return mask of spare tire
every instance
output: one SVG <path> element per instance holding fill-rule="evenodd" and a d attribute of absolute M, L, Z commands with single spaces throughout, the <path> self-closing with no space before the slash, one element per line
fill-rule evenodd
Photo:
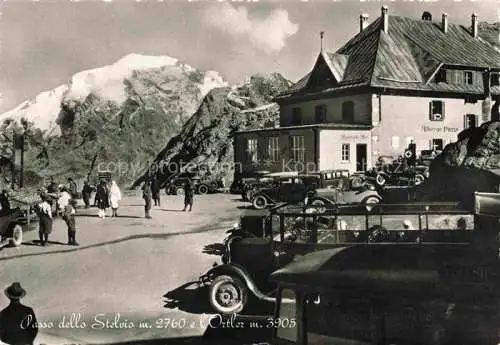
<path fill-rule="evenodd" d="M 378 173 L 376 177 L 376 181 L 377 185 L 382 186 L 384 186 L 385 185 L 387 181 L 385 176 L 383 175 L 385 174 L 379 173 Z"/>
<path fill-rule="evenodd" d="M 351 187 L 354 188 L 360 188 L 364 183 L 363 178 L 360 176 L 353 176 L 351 179 Z"/>
<path fill-rule="evenodd" d="M 16 224 L 13 229 L 12 232 L 12 237 L 10 241 L 13 246 L 18 247 L 22 244 L 23 236 L 23 230 L 21 226 L 22 225 Z"/>

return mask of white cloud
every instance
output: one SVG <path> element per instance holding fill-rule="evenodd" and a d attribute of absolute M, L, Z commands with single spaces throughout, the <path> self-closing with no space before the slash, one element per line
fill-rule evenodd
<path fill-rule="evenodd" d="M 205 16 L 206 22 L 210 25 L 238 39 L 245 37 L 257 48 L 265 51 L 269 53 L 279 51 L 285 47 L 287 39 L 298 31 L 299 26 L 291 22 L 288 16 L 288 11 L 281 9 L 277 9 L 272 12 L 265 18 L 249 18 L 248 11 L 245 7 L 233 7 L 229 2 L 225 2 L 212 7 L 206 11 Z"/>

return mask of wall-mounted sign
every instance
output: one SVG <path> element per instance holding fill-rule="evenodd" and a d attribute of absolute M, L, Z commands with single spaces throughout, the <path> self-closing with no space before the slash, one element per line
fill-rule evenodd
<path fill-rule="evenodd" d="M 355 140 L 368 140 L 369 138 L 370 137 L 366 134 L 364 134 L 350 135 L 342 134 L 341 137 L 341 139 L 346 141 L 350 140 L 354 141 Z"/>
<path fill-rule="evenodd" d="M 441 126 L 443 127 L 433 127 L 425 125 L 422 125 L 421 130 L 424 132 L 444 133 L 452 133 L 459 132 L 459 128 L 453 127 Z"/>

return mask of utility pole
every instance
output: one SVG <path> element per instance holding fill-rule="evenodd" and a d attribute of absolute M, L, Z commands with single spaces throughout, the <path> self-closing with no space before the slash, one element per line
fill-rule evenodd
<path fill-rule="evenodd" d="M 22 134 L 21 134 L 19 139 L 20 141 L 19 143 L 21 151 L 20 166 L 20 187 L 21 189 L 24 185 L 24 162 L 25 136 L 25 132 L 24 130 Z"/>

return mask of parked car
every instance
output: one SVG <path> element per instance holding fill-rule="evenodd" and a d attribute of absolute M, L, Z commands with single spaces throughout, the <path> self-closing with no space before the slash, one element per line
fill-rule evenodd
<path fill-rule="evenodd" d="M 270 173 L 270 171 L 256 171 L 241 177 L 243 178 L 236 179 L 233 181 L 230 187 L 230 192 L 233 194 L 241 194 L 243 191 L 243 185 L 249 182 L 255 181 L 266 175 Z"/>
<path fill-rule="evenodd" d="M 500 322 L 499 293 L 500 283 L 498 251 L 498 223 L 500 219 L 500 194 L 476 193 L 476 210 L 474 214 L 433 205 L 427 205 L 430 210 L 414 205 L 406 211 L 400 207 L 401 215 L 420 217 L 442 218 L 446 216 L 459 217 L 456 224 L 448 223 L 456 229 L 445 228 L 440 231 L 428 231 L 426 223 L 406 232 L 414 237 L 406 243 L 392 244 L 382 226 L 377 231 L 381 240 L 362 244 L 343 243 L 336 248 L 317 251 L 302 256 L 271 274 L 270 278 L 278 287 L 274 319 L 278 321 L 270 344 L 417 344 L 482 344 L 495 345 L 500 343 Z M 425 243 L 422 235 L 430 237 L 429 243 Z M 382 209 L 374 213 L 377 217 Z M 355 234 L 360 232 L 349 230 Z"/>
<path fill-rule="evenodd" d="M 357 188 L 361 186 L 367 182 L 363 173 L 356 173 L 352 174 L 349 170 L 345 169 L 336 169 L 334 170 L 326 170 L 311 172 L 307 174 L 319 176 L 320 179 L 318 188 L 325 188 L 332 185 L 337 185 L 338 181 L 348 179 L 349 186 L 353 188 Z"/>
<path fill-rule="evenodd" d="M 259 178 L 245 179 L 242 182 L 241 193 L 243 201 L 251 201 L 253 195 L 257 191 L 264 188 L 269 188 L 273 186 L 273 184 L 281 178 L 287 178 L 294 177 L 298 176 L 298 172 L 275 172 L 266 174 Z"/>
<path fill-rule="evenodd" d="M 429 167 L 422 165 L 417 166 L 412 169 L 402 162 L 396 160 L 392 164 L 380 165 L 373 169 L 365 173 L 366 179 L 370 182 L 382 187 L 386 185 L 411 185 L 409 184 L 420 185 L 429 177 Z"/>
<path fill-rule="evenodd" d="M 331 204 L 331 205 L 359 203 L 367 205 L 372 204 L 377 204 L 382 201 L 382 197 L 373 185 L 369 184 L 364 184 L 357 188 L 352 188 L 349 178 L 337 179 L 336 183 L 322 188 L 317 188 L 314 193 L 310 198 L 309 203 L 316 205 L 324 205 Z"/>
<path fill-rule="evenodd" d="M 251 201 L 254 208 L 260 210 L 264 209 L 271 205 L 274 205 L 278 203 L 289 202 L 303 202 L 307 196 L 310 196 L 314 194 L 314 190 L 319 184 L 319 177 L 312 175 L 299 175 L 295 177 L 281 177 L 276 179 L 272 185 L 261 189 L 257 189 L 251 196 Z"/>
<path fill-rule="evenodd" d="M 418 164 L 421 165 L 430 166 L 431 162 L 439 155 L 443 152 L 440 150 L 422 150 L 420 155 L 418 159 L 417 160 Z"/>
<path fill-rule="evenodd" d="M 432 246 L 437 242 L 444 248 L 446 243 L 465 244 L 482 235 L 473 231 L 475 215 L 469 211 L 460 209 L 456 203 L 409 203 L 389 205 L 381 204 L 368 208 L 364 205 L 338 205 L 334 207 L 321 207 L 284 203 L 270 209 L 268 214 L 260 216 L 244 216 L 240 225 L 229 231 L 228 236 L 224 242 L 223 264 L 218 264 L 200 277 L 199 283 L 208 285 L 210 303 L 216 312 L 229 315 L 242 312 L 252 296 L 260 300 L 271 302 L 276 298 L 276 285 L 269 281 L 269 275 L 275 270 L 286 265 L 307 253 L 326 250 L 333 248 L 357 246 L 376 245 L 383 251 L 390 243 L 410 246 L 417 245 L 421 247 Z M 359 265 L 368 264 L 371 260 L 362 256 L 355 259 Z M 497 212 L 500 201 L 494 206 L 490 207 L 490 211 Z M 360 284 L 370 289 L 370 283 Z M 482 206 L 483 213 L 487 211 L 486 206 Z M 312 269 L 310 265 L 301 269 Z M 360 275 L 364 272 L 360 267 Z M 343 262 L 340 256 L 338 261 Z"/>
<path fill-rule="evenodd" d="M 185 176 L 174 178 L 166 182 L 165 187 L 166 194 L 171 195 L 184 195 L 184 186 L 187 181 L 191 180 L 194 185 L 195 189 L 195 193 L 199 194 L 203 194 L 212 193 L 218 190 L 223 187 L 223 182 L 219 179 L 195 176 L 191 177 Z"/>
<path fill-rule="evenodd" d="M 10 210 L 4 211 L 0 211 L 0 243 L 4 245 L 7 243 L 9 243 L 17 247 L 22 244 L 23 234 L 23 229 L 21 224 L 26 217 L 25 213 L 19 208 L 15 208 Z"/>

